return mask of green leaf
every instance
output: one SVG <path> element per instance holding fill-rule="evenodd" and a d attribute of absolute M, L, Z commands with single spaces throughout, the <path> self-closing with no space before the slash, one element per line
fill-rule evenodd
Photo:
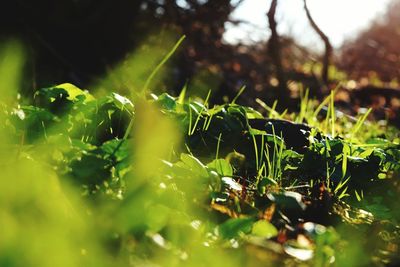
<path fill-rule="evenodd" d="M 221 236 L 225 239 L 229 239 L 234 238 L 238 236 L 242 233 L 246 234 L 250 232 L 251 232 L 253 224 L 255 220 L 255 218 L 251 217 L 247 218 L 233 218 L 228 220 L 222 224 L 220 225 L 218 229 Z"/>
<path fill-rule="evenodd" d="M 133 107 L 133 103 L 127 98 L 116 93 L 112 93 L 113 99 L 117 100 L 115 101 L 114 101 L 119 109 L 123 109 L 127 106 L 129 107 Z"/>
<path fill-rule="evenodd" d="M 390 145 L 392 143 L 389 140 L 381 138 L 375 137 L 377 138 L 372 138 L 367 140 L 366 144 L 378 146 Z"/>
<path fill-rule="evenodd" d="M 224 176 L 231 176 L 233 175 L 233 171 L 232 167 L 227 160 L 223 159 L 215 159 L 217 160 L 213 160 L 211 163 L 207 164 L 207 167 L 211 169 L 214 169 L 219 175 Z"/>
<path fill-rule="evenodd" d="M 163 109 L 169 111 L 174 111 L 176 108 L 176 101 L 173 97 L 166 93 L 165 93 L 161 95 L 160 95 L 155 102 L 156 103 Z"/>
<path fill-rule="evenodd" d="M 253 135 L 267 135 L 267 132 L 266 131 L 252 128 L 250 128 L 249 131 L 250 134 Z"/>
<path fill-rule="evenodd" d="M 191 168 L 189 169 L 200 176 L 200 177 L 204 177 L 204 178 L 209 176 L 206 166 L 201 163 L 200 160 L 199 160 L 193 156 L 188 154 L 182 153 L 181 155 L 181 159 L 184 164 L 188 167 Z"/>
<path fill-rule="evenodd" d="M 286 192 L 278 193 L 271 193 L 267 194 L 267 197 L 278 205 L 288 209 L 299 210 L 305 210 L 306 206 L 305 205 L 302 201 L 302 195 L 296 192 L 290 191 L 284 191 Z"/>
<path fill-rule="evenodd" d="M 94 100 L 94 97 L 90 94 L 89 93 L 82 90 L 74 85 L 70 83 L 64 83 L 53 87 L 56 88 L 61 88 L 67 91 L 68 95 L 67 99 L 72 101 L 77 99 L 78 96 L 84 96 L 85 98 L 84 102 L 86 102 Z"/>
<path fill-rule="evenodd" d="M 246 113 L 246 117 L 249 119 L 262 119 L 264 118 L 262 114 L 259 112 L 250 107 L 243 107 Z"/>
<path fill-rule="evenodd" d="M 270 222 L 263 220 L 259 220 L 253 224 L 252 232 L 250 232 L 254 235 L 261 237 L 267 238 L 268 239 L 277 236 L 278 232 L 278 231 L 275 226 L 270 223 Z"/>
<path fill-rule="evenodd" d="M 103 158 L 96 154 L 89 154 L 84 156 L 80 159 L 72 161 L 70 165 L 72 170 L 71 173 L 72 175 L 78 183 L 85 184 L 93 186 L 94 185 L 99 185 L 110 177 L 109 161 Z"/>
<path fill-rule="evenodd" d="M 105 142 L 101 145 L 101 149 L 107 154 L 110 155 L 114 155 L 114 156 L 118 162 L 124 159 L 129 157 L 130 147 L 128 142 L 123 142 L 120 140 L 113 139 Z"/>
<path fill-rule="evenodd" d="M 257 187 L 260 193 L 265 193 L 266 187 L 269 185 L 275 186 L 279 183 L 273 179 L 268 177 L 262 177 L 259 181 L 257 185 Z"/>

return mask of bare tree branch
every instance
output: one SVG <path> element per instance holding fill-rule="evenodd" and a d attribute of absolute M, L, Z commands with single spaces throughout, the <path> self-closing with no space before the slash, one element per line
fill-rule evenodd
<path fill-rule="evenodd" d="M 282 64 L 280 44 L 279 37 L 277 30 L 277 24 L 275 19 L 275 15 L 277 6 L 277 0 L 272 0 L 269 10 L 267 14 L 269 25 L 271 32 L 271 36 L 268 45 L 268 50 L 271 58 L 275 67 L 276 74 L 279 84 L 279 89 L 280 89 L 278 94 L 281 101 L 287 102 L 289 96 L 289 92 L 287 86 L 287 81 L 284 73 Z"/>
<path fill-rule="evenodd" d="M 307 0 L 303 0 L 304 4 L 304 8 L 308 19 L 311 25 L 314 30 L 319 36 L 324 43 L 325 47 L 325 52 L 323 60 L 322 79 L 326 86 L 327 85 L 329 81 L 329 77 L 328 70 L 331 63 L 333 49 L 329 39 L 324 33 L 318 26 L 312 17 L 307 5 Z"/>
<path fill-rule="evenodd" d="M 233 5 L 232 3 L 232 8 L 235 9 L 240 6 L 243 2 L 245 0 L 240 0 L 235 4 Z"/>

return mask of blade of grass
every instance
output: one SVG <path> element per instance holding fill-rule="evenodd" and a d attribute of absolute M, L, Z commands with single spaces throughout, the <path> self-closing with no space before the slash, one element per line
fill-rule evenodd
<path fill-rule="evenodd" d="M 189 120 L 188 131 L 188 135 L 191 135 L 192 129 L 192 108 L 190 106 L 190 97 L 189 100 Z"/>
<path fill-rule="evenodd" d="M 264 143 L 265 145 L 264 135 L 262 135 L 261 140 L 261 150 L 259 160 L 260 160 L 259 165 L 260 167 L 262 164 L 262 158 L 264 157 L 262 157 L 264 153 Z"/>
<path fill-rule="evenodd" d="M 347 194 L 348 187 L 346 187 L 341 193 L 338 197 L 339 200 L 343 198 L 344 197 L 349 196 L 351 195 Z"/>
<path fill-rule="evenodd" d="M 296 119 L 296 122 L 301 123 L 304 121 L 308 105 L 309 97 L 309 91 L 307 88 L 304 95 L 303 94 L 303 90 L 301 86 L 301 91 L 300 91 L 301 96 L 300 105 L 300 110 L 299 114 Z"/>
<path fill-rule="evenodd" d="M 184 100 L 186 95 L 187 87 L 187 82 L 186 82 L 179 95 L 177 102 L 178 104 L 182 105 L 184 104 Z"/>
<path fill-rule="evenodd" d="M 232 101 L 231 104 L 235 104 L 236 101 L 239 97 L 244 91 L 246 88 L 246 86 L 242 86 L 237 94 Z"/>
<path fill-rule="evenodd" d="M 355 194 L 356 197 L 359 202 L 362 200 L 362 196 L 356 191 L 358 190 L 354 190 Z"/>
<path fill-rule="evenodd" d="M 278 103 L 278 100 L 275 100 L 273 103 L 272 107 L 270 108 L 275 111 Z M 269 116 L 270 119 L 272 114 L 272 113 L 270 113 Z M 276 114 L 279 116 L 279 113 Z"/>
<path fill-rule="evenodd" d="M 331 101 L 332 93 L 331 95 L 330 93 L 330 95 L 323 100 L 318 106 L 315 110 L 313 114 L 313 116 L 315 119 L 324 106 L 329 105 L 327 104 Z M 337 90 L 339 89 L 342 84 L 340 81 L 337 86 L 332 90 L 331 89 L 331 93 L 334 92 L 333 93 L 333 95 L 336 95 Z"/>
<path fill-rule="evenodd" d="M 270 158 L 270 156 L 269 147 L 267 143 L 265 144 L 266 148 L 264 152 L 264 155 L 266 159 L 267 163 L 267 165 L 268 169 L 266 170 L 267 172 L 266 176 L 268 176 L 268 178 L 273 178 L 271 177 L 272 171 L 272 164 Z"/>
<path fill-rule="evenodd" d="M 152 80 L 157 73 L 161 68 L 175 52 L 180 45 L 186 37 L 187 36 L 183 35 L 169 52 L 161 61 L 152 72 L 147 79 L 141 93 L 142 93 L 142 95 L 143 99 L 145 95 L 149 85 Z M 128 137 L 130 133 L 133 126 L 133 122 L 134 120 L 133 115 L 129 123 L 127 128 L 121 141 L 116 147 L 111 155 L 112 156 L 116 153 L 122 144 Z"/>
<path fill-rule="evenodd" d="M 347 171 L 347 153 L 343 153 L 342 164 L 342 178 L 341 176 L 342 180 L 345 176 Z"/>
<path fill-rule="evenodd" d="M 143 88 L 142 93 L 144 94 L 146 93 L 151 82 L 157 73 L 161 68 L 169 59 L 175 52 L 180 45 L 184 40 L 186 37 L 184 34 L 177 42 L 169 52 L 154 69 L 149 76 L 146 81 Z"/>
<path fill-rule="evenodd" d="M 194 132 L 200 119 L 202 113 L 206 108 L 206 107 L 208 104 L 209 99 L 211 92 L 211 91 L 210 89 L 206 98 L 202 107 L 199 112 L 193 127 L 192 128 L 191 132 L 189 132 L 189 135 L 193 135 Z"/>
<path fill-rule="evenodd" d="M 209 117 L 206 125 L 204 130 L 208 130 L 209 127 L 212 119 L 214 115 L 214 113 L 211 113 L 210 117 Z"/>
<path fill-rule="evenodd" d="M 253 143 L 254 147 L 255 159 L 256 166 L 256 170 L 259 170 L 258 152 L 258 148 L 257 143 L 255 137 L 255 136 L 256 135 L 252 134 Z"/>
<path fill-rule="evenodd" d="M 351 177 L 349 177 L 345 180 L 340 182 L 336 187 L 334 191 L 336 193 L 347 184 Z"/>
<path fill-rule="evenodd" d="M 332 96 L 329 96 L 325 98 L 318 106 L 315 110 L 313 114 L 313 118 L 316 118 L 321 110 L 322 110 L 322 108 L 328 104 L 330 100 L 330 97 Z"/>
<path fill-rule="evenodd" d="M 335 95 L 334 91 L 331 91 L 330 105 L 331 115 L 331 135 L 333 139 L 335 136 L 335 115 L 334 98 L 334 93 Z"/>
<path fill-rule="evenodd" d="M 218 159 L 219 155 L 220 144 L 222 136 L 222 133 L 220 133 L 218 139 L 216 151 L 216 154 L 215 159 Z"/>
<path fill-rule="evenodd" d="M 357 122 L 353 129 L 353 130 L 350 135 L 351 137 L 352 138 L 353 138 L 355 134 L 359 131 L 361 127 L 364 123 L 366 119 L 372 110 L 372 108 L 369 108 L 367 112 L 357 120 Z"/>
<path fill-rule="evenodd" d="M 275 99 L 275 101 L 272 108 L 270 107 L 264 102 L 260 99 L 258 98 L 257 97 L 255 101 L 263 108 L 269 112 L 269 118 L 273 118 L 275 115 L 275 118 L 279 118 L 280 116 L 280 115 L 275 109 L 278 102 Z"/>

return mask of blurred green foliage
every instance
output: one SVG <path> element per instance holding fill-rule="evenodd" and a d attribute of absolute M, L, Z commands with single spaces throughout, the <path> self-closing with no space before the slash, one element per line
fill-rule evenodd
<path fill-rule="evenodd" d="M 330 106 L 331 112 L 320 121 L 316 120 L 321 109 L 310 101 L 302 101 L 301 121 L 311 122 L 320 129 L 277 119 L 268 121 L 258 111 L 234 103 L 210 107 L 208 103 L 164 94 L 147 99 L 141 94 L 133 92 L 132 100 L 116 93 L 93 95 L 71 84 L 66 83 L 38 90 L 31 106 L 18 100 L 18 83 L 24 57 L 18 46 L 11 45 L 2 50 L 0 71 L 5 78 L 1 83 L 0 102 L 2 108 L 0 114 L 0 164 L 2 171 L 0 182 L 0 266 L 234 266 L 283 265 L 326 266 L 330 264 L 360 266 L 398 260 L 399 228 L 399 215 L 396 203 L 400 153 L 397 137 L 377 129 L 375 137 L 357 132 L 357 138 L 340 138 L 354 132 L 351 127 L 362 127 L 365 121 L 362 116 L 356 122 L 333 115 L 334 105 Z M 288 132 L 308 145 L 296 146 Z M 345 124 L 351 129 L 338 127 Z"/>

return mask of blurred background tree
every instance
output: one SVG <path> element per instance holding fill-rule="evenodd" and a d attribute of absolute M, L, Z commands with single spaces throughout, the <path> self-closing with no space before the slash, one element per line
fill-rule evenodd
<path fill-rule="evenodd" d="M 221 48 L 221 38 L 224 31 L 224 24 L 234 7 L 228 0 L 222 1 L 181 1 L 179 6 L 176 1 L 144 0 L 119 0 L 115 1 L 103 0 L 98 1 L 84 0 L 77 1 L 69 0 L 54 1 L 46 0 L 31 1 L 25 0 L 3 2 L 0 14 L 0 35 L 2 39 L 15 38 L 22 41 L 28 50 L 31 60 L 29 69 L 33 85 L 39 87 L 67 80 L 82 85 L 88 85 L 116 63 L 123 59 L 125 55 L 143 41 L 150 32 L 160 32 L 168 28 L 172 29 L 179 34 L 187 34 L 186 48 L 182 56 L 188 60 L 181 59 L 189 65 L 206 58 L 211 62 L 219 60 L 219 53 L 216 48 Z M 181 74 L 189 78 L 193 73 L 193 66 L 185 67 Z"/>
<path fill-rule="evenodd" d="M 320 98 L 345 77 L 320 65 L 332 52 L 332 46 L 324 40 L 328 38 L 330 34 L 319 34 L 325 44 L 327 53 L 323 54 L 300 45 L 297 39 L 285 34 L 277 35 L 280 53 L 281 74 L 277 71 L 274 54 L 271 50 L 273 39 L 245 44 L 225 42 L 223 38 L 227 23 L 238 25 L 246 23 L 232 18 L 233 11 L 245 1 L 224 0 L 218 1 L 196 0 L 63 0 L 56 1 L 44 0 L 31 1 L 27 0 L 16 0 L 3 3 L 0 12 L 0 39 L 4 40 L 12 38 L 21 40 L 27 51 L 28 61 L 25 70 L 23 92 L 29 97 L 35 89 L 65 82 L 71 82 L 82 88 L 94 88 L 96 83 L 108 74 L 133 51 L 142 51 L 149 40 L 156 40 L 158 47 L 168 51 L 167 39 L 172 37 L 176 40 L 183 34 L 187 36 L 185 42 L 172 59 L 173 67 L 166 69 L 162 80 L 151 88 L 154 92 L 168 91 L 176 95 L 187 84 L 189 94 L 205 97 L 209 90 L 213 90 L 212 102 L 231 101 L 243 85 L 247 87 L 245 94 L 241 98 L 242 104 L 255 105 L 254 99 L 259 98 L 270 104 L 279 96 L 291 100 L 299 94 L 299 83 L 310 90 L 311 95 Z M 357 82 L 364 77 L 381 81 L 396 81 L 399 75 L 400 53 L 397 47 L 399 36 L 400 0 L 393 0 L 392 4 L 385 15 L 377 20 L 359 36 L 348 42 L 338 51 L 335 64 Z M 108 85 L 110 90 L 120 91 L 131 89 L 116 82 Z M 317 33 L 318 21 L 312 19 L 312 11 L 308 10 L 308 15 L 312 27 Z M 283 73 L 287 91 L 283 94 L 278 82 Z M 137 70 L 136 65 L 123 75 L 127 76 Z M 267 19 L 268 4 L 263 11 Z M 150 65 L 148 61 L 143 60 L 142 65 Z M 287 107 L 296 106 L 287 101 Z M 149 55 L 154 51 L 144 50 Z M 280 19 L 276 25 L 279 31 Z M 272 30 L 265 27 L 265 33 Z M 278 6 L 284 2 L 276 1 Z M 307 10 L 299 10 L 300 14 Z"/>
<path fill-rule="evenodd" d="M 226 22 L 241 23 L 230 19 L 230 14 L 242 1 L 224 0 L 220 1 L 130 0 L 111 1 L 107 0 L 94 1 L 90 0 L 61 0 L 56 2 L 48 0 L 39 0 L 34 2 L 26 0 L 18 0 L 5 2 L 0 11 L 0 36 L 3 40 L 11 38 L 20 39 L 28 51 L 29 61 L 27 65 L 24 86 L 25 92 L 31 92 L 38 88 L 68 81 L 83 87 L 89 86 L 117 64 L 131 51 L 135 49 L 151 34 L 161 35 L 162 31 L 172 31 L 178 36 L 183 34 L 187 36 L 181 52 L 175 56 L 175 66 L 166 77 L 166 88 L 173 92 L 179 92 L 187 81 L 192 91 L 202 96 L 210 89 L 215 90 L 214 98 L 220 100 L 225 96 L 232 99 L 239 89 L 245 84 L 254 95 L 265 93 L 265 89 L 274 85 L 274 78 L 270 76 L 272 68 L 265 43 L 250 45 L 235 45 L 223 43 L 222 37 L 225 30 L 224 26 Z M 281 43 L 285 67 L 296 66 L 293 62 L 308 53 L 305 48 L 299 47 L 290 37 L 282 37 Z M 291 67 L 285 69 L 291 72 Z"/>
<path fill-rule="evenodd" d="M 384 83 L 393 81 L 395 86 L 400 78 L 400 50 L 399 46 L 400 42 L 400 1 L 396 0 L 391 3 L 384 16 L 379 17 L 366 29 L 357 36 L 346 42 L 341 49 L 340 57 L 337 63 L 340 68 L 347 72 L 350 78 L 356 80 L 364 79 L 364 83 L 377 78 Z"/>

